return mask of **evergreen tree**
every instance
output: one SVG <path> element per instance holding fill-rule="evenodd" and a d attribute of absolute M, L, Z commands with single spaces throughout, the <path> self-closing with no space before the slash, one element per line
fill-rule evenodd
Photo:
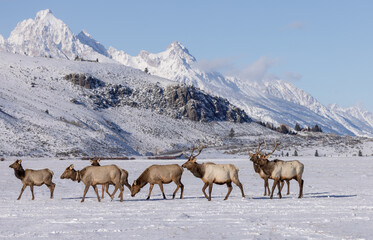
<path fill-rule="evenodd" d="M 295 150 L 293 156 L 298 156 L 298 154 L 297 150 Z"/>
<path fill-rule="evenodd" d="M 148 68 L 145 68 L 144 72 L 147 73 L 149 73 Z"/>
<path fill-rule="evenodd" d="M 319 156 L 318 150 L 316 150 L 314 156 L 317 157 Z"/>
<path fill-rule="evenodd" d="M 359 156 L 361 157 L 362 156 L 362 152 L 363 151 L 359 150 L 358 155 Z"/>
<path fill-rule="evenodd" d="M 295 131 L 301 131 L 300 125 L 297 123 L 296 122 L 295 129 L 294 127 Z"/>
<path fill-rule="evenodd" d="M 235 136 L 235 132 L 233 128 L 231 128 L 229 135 L 230 138 L 233 138 Z"/>
<path fill-rule="evenodd" d="M 286 154 L 286 157 L 290 156 L 289 155 L 288 151 Z"/>

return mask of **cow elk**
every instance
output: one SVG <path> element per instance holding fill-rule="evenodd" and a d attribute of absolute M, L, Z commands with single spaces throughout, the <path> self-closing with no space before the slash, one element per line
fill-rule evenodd
<path fill-rule="evenodd" d="M 268 189 L 268 196 L 270 196 L 270 191 L 271 193 L 269 186 L 268 179 L 272 179 L 271 178 L 269 175 L 265 174 L 258 164 L 256 164 L 254 160 L 260 157 L 260 156 L 262 149 L 260 149 L 261 145 L 265 142 L 264 141 L 260 143 L 259 142 L 258 150 L 254 153 L 249 152 L 250 159 L 253 163 L 253 167 L 255 172 L 264 180 L 264 196 L 266 196 L 267 195 L 267 191 Z M 291 194 L 290 193 L 290 182 L 289 180 L 285 180 L 287 184 L 287 195 Z M 282 180 L 281 183 L 281 187 L 279 190 L 281 192 L 284 185 L 284 180 Z M 277 161 L 282 161 L 280 160 L 274 160 Z"/>
<path fill-rule="evenodd" d="M 238 175 L 239 170 L 235 165 L 231 164 L 217 164 L 210 162 L 200 164 L 196 162 L 196 158 L 206 146 L 200 145 L 198 148 L 198 153 L 194 156 L 193 153 L 198 147 L 194 147 L 190 150 L 190 154 L 188 157 L 184 152 L 184 156 L 188 159 L 182 166 L 192 172 L 193 175 L 198 178 L 201 178 L 204 183 L 202 190 L 205 197 L 211 202 L 211 195 L 212 191 L 213 183 L 221 185 L 226 184 L 228 188 L 227 194 L 224 200 L 227 200 L 232 190 L 232 182 L 236 184 L 241 190 L 242 197 L 245 197 L 242 184 L 239 180 Z M 208 197 L 205 191 L 208 185 L 209 189 L 209 195 Z"/>
<path fill-rule="evenodd" d="M 304 165 L 300 162 L 296 160 L 290 161 L 283 161 L 278 159 L 271 161 L 268 160 L 269 156 L 274 152 L 280 143 L 275 142 L 274 150 L 271 153 L 267 154 L 261 152 L 257 152 L 256 157 L 252 156 L 251 159 L 254 163 L 259 166 L 262 171 L 272 179 L 274 180 L 270 197 L 272 200 L 274 190 L 277 184 L 279 191 L 279 198 L 282 198 L 281 193 L 280 181 L 285 180 L 289 181 L 293 179 L 297 180 L 299 185 L 299 193 L 298 198 L 303 198 L 303 191 L 304 179 L 303 181 L 302 176 L 304 169 Z"/>
<path fill-rule="evenodd" d="M 147 199 L 149 201 L 154 184 L 158 184 L 162 193 L 164 199 L 166 199 L 163 188 L 163 184 L 168 184 L 173 181 L 177 186 L 173 194 L 174 199 L 179 188 L 181 189 L 180 198 L 181 200 L 183 197 L 184 186 L 181 181 L 183 170 L 178 164 L 172 164 L 170 165 L 153 165 L 144 170 L 144 171 L 133 183 L 131 189 L 131 196 L 134 197 L 141 189 L 143 187 L 148 183 L 150 184 L 149 193 Z"/>
<path fill-rule="evenodd" d="M 90 166 L 86 167 L 79 171 L 75 170 L 73 164 L 66 168 L 64 172 L 61 176 L 61 179 L 70 179 L 73 181 L 78 181 L 78 182 L 82 181 L 85 185 L 84 193 L 81 202 L 84 202 L 85 197 L 88 190 L 91 185 L 94 188 L 99 202 L 101 201 L 98 192 L 96 184 L 97 185 L 114 184 L 115 188 L 114 192 L 111 196 L 111 200 L 113 200 L 114 195 L 119 188 L 120 192 L 120 197 L 121 195 L 120 201 L 123 201 L 123 186 L 121 182 L 121 174 L 122 174 L 121 170 L 118 166 L 114 165 L 98 166 Z"/>
<path fill-rule="evenodd" d="M 34 196 L 33 187 L 36 186 L 40 186 L 44 184 L 47 185 L 50 190 L 50 196 L 51 200 L 53 198 L 53 194 L 55 187 L 55 183 L 52 182 L 52 180 L 54 173 L 50 170 L 46 168 L 46 169 L 37 170 L 27 169 L 24 170 L 21 164 L 23 160 L 17 160 L 13 163 L 9 167 L 14 169 L 15 176 L 19 179 L 20 179 L 23 185 L 19 196 L 16 200 L 20 200 L 23 193 L 26 187 L 29 186 L 32 194 L 32 200 L 34 200 Z"/>
<path fill-rule="evenodd" d="M 121 182 L 123 185 L 121 186 L 123 186 L 125 185 L 130 191 L 131 187 L 128 182 L 128 172 L 126 170 L 122 169 L 120 170 L 122 171 L 121 178 Z M 106 185 L 102 185 L 102 195 L 101 199 L 105 198 L 104 197 L 104 193 L 106 188 L 106 192 L 110 197 L 112 196 L 109 192 L 109 186 L 114 184 L 104 184 Z M 99 162 L 100 162 L 100 159 L 91 159 L 90 162 L 91 162 L 91 166 L 101 166 Z M 120 195 L 119 196 L 120 198 Z"/>

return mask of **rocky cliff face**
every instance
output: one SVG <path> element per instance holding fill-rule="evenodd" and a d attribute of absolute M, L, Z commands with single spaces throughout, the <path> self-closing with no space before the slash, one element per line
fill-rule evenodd
<path fill-rule="evenodd" d="M 149 109 L 157 113 L 169 116 L 175 119 L 189 119 L 195 121 L 207 122 L 214 121 L 228 121 L 237 123 L 250 122 L 252 121 L 244 111 L 230 104 L 228 100 L 218 97 L 211 96 L 192 86 L 180 85 L 173 85 L 165 88 L 157 84 L 153 84 L 141 89 L 132 89 L 127 86 L 107 84 L 107 86 L 91 90 L 93 91 L 89 97 L 97 108 L 107 108 L 125 105 L 137 108 Z"/>

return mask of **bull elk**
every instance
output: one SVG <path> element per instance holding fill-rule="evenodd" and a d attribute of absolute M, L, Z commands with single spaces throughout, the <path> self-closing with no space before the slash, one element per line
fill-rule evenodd
<path fill-rule="evenodd" d="M 271 178 L 269 175 L 265 174 L 263 170 L 261 169 L 259 165 L 254 162 L 254 158 L 255 159 L 259 158 L 261 153 L 263 149 L 260 148 L 264 141 L 258 144 L 258 150 L 254 153 L 249 152 L 250 159 L 253 163 L 253 167 L 255 172 L 264 180 L 264 196 L 266 196 L 267 194 L 267 189 L 268 191 L 268 196 L 270 196 L 271 191 L 270 190 L 269 186 L 268 179 L 272 179 Z M 290 182 L 289 180 L 285 180 L 287 184 L 287 195 L 291 194 L 290 193 Z M 284 185 L 284 180 L 282 180 L 281 183 L 281 188 L 278 190 L 281 191 Z M 275 160 L 278 161 L 282 161 L 280 160 Z"/>
<path fill-rule="evenodd" d="M 276 159 L 272 161 L 268 160 L 269 156 L 274 152 L 280 143 L 275 142 L 275 145 L 273 150 L 271 153 L 267 154 L 261 152 L 252 157 L 251 156 L 251 160 L 261 168 L 264 173 L 274 180 L 270 197 L 272 200 L 274 190 L 277 184 L 279 191 L 279 198 L 282 198 L 281 193 L 280 180 L 288 180 L 297 179 L 299 186 L 299 193 L 298 198 L 303 197 L 303 191 L 304 179 L 303 181 L 302 176 L 304 169 L 304 165 L 300 162 L 296 160 L 290 161 L 284 161 Z"/>
<path fill-rule="evenodd" d="M 51 200 L 53 198 L 53 194 L 55 187 L 55 183 L 52 182 L 52 180 L 54 173 L 50 170 L 46 168 L 46 169 L 37 170 L 27 169 L 24 170 L 21 164 L 23 160 L 17 160 L 13 163 L 9 167 L 14 169 L 15 176 L 19 179 L 20 179 L 23 185 L 19 196 L 16 200 L 20 200 L 23 193 L 26 187 L 29 186 L 32 194 L 32 200 L 34 200 L 34 196 L 33 187 L 36 186 L 40 186 L 44 184 L 47 185 L 50 190 L 50 196 Z"/>
<path fill-rule="evenodd" d="M 205 197 L 211 202 L 211 195 L 212 191 L 213 183 L 221 185 L 226 184 L 228 188 L 227 194 L 224 200 L 227 200 L 232 190 L 232 182 L 236 184 L 241 190 L 242 197 L 245 197 L 242 184 L 239 180 L 238 175 L 238 168 L 232 164 L 217 164 L 210 162 L 200 164 L 196 162 L 196 158 L 206 146 L 201 144 L 198 148 L 194 147 L 190 150 L 190 154 L 188 157 L 184 152 L 184 155 L 188 160 L 181 166 L 188 169 L 196 178 L 201 178 L 204 183 L 202 190 Z M 209 189 L 209 195 L 208 197 L 205 191 L 208 185 Z M 195 155 L 193 155 L 194 151 L 198 149 L 198 153 Z"/>
<path fill-rule="evenodd" d="M 177 164 L 172 164 L 170 165 L 153 165 L 144 170 L 144 171 L 133 183 L 131 187 L 131 196 L 134 197 L 141 189 L 143 187 L 148 183 L 150 184 L 149 193 L 147 199 L 149 201 L 154 184 L 158 184 L 162 193 L 164 199 L 166 199 L 163 188 L 163 184 L 168 184 L 173 181 L 177 186 L 173 194 L 174 199 L 179 188 L 181 188 L 180 199 L 184 198 L 183 197 L 184 186 L 181 182 L 182 172 L 183 174 L 183 169 Z"/>
<path fill-rule="evenodd" d="M 61 176 L 60 179 L 70 179 L 73 181 L 78 181 L 78 182 L 82 181 L 85 185 L 84 193 L 81 202 L 84 202 L 85 197 L 88 190 L 91 185 L 94 188 L 99 202 L 101 201 L 98 192 L 96 185 L 103 185 L 111 183 L 115 185 L 115 189 L 110 199 L 113 200 L 114 195 L 119 188 L 120 192 L 120 197 L 121 195 L 120 201 L 123 201 L 123 186 L 121 183 L 121 170 L 118 166 L 114 165 L 98 166 L 90 166 L 86 167 L 79 171 L 75 170 L 73 164 L 72 164 L 66 168 L 64 172 Z"/>
<path fill-rule="evenodd" d="M 128 182 L 128 172 L 126 170 L 122 169 L 121 170 L 122 174 L 121 175 L 121 182 L 123 187 L 125 185 L 130 191 L 131 187 Z M 105 198 L 104 197 L 104 192 L 106 188 L 106 192 L 110 197 L 112 196 L 109 192 L 109 186 L 114 184 L 104 184 L 106 185 L 102 185 L 102 195 L 101 199 Z M 91 166 L 101 166 L 99 162 L 100 162 L 100 159 L 91 159 L 90 162 L 91 162 Z M 120 198 L 120 195 L 119 196 Z"/>

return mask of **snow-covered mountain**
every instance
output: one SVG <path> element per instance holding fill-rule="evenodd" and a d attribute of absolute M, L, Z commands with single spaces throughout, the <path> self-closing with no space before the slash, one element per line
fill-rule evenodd
<path fill-rule="evenodd" d="M 102 55 L 102 52 L 98 52 L 99 48 L 90 47 L 94 44 L 88 41 L 89 36 L 85 36 L 84 33 L 80 34 L 78 39 L 64 22 L 57 18 L 52 14 L 51 10 L 48 9 L 37 12 L 35 19 L 28 19 L 18 23 L 15 29 L 11 33 L 7 41 L 0 40 L 0 49 L 6 48 L 10 52 L 22 54 L 30 56 L 37 56 L 68 59 L 73 60 L 77 57 L 92 60 L 98 59 L 104 62 L 110 61 L 111 60 Z M 84 43 L 80 42 L 80 39 L 84 40 Z M 88 42 L 90 45 L 84 44 Z"/>
<path fill-rule="evenodd" d="M 181 43 L 174 41 L 165 51 L 158 53 L 150 53 L 146 51 L 141 51 L 138 56 L 131 56 L 124 51 L 111 47 L 107 49 L 86 32 L 84 31 L 75 36 L 63 22 L 55 17 L 49 9 L 38 12 L 35 19 L 26 20 L 18 24 L 7 40 L 0 36 L 0 50 L 34 56 L 45 56 L 72 60 L 77 56 L 90 60 L 99 59 L 100 62 L 118 62 L 124 65 L 142 70 L 148 69 L 150 74 L 162 77 L 172 81 L 196 86 L 208 93 L 228 99 L 232 103 L 244 109 L 252 118 L 264 122 L 270 122 L 276 125 L 285 124 L 293 128 L 297 122 L 304 127 L 318 124 L 324 131 L 333 133 L 373 137 L 373 114 L 357 108 L 342 109 L 338 107 L 328 107 L 324 106 L 309 94 L 290 83 L 279 80 L 264 83 L 252 82 L 234 77 L 228 77 L 216 72 L 207 72 L 200 69 L 197 61 Z"/>

